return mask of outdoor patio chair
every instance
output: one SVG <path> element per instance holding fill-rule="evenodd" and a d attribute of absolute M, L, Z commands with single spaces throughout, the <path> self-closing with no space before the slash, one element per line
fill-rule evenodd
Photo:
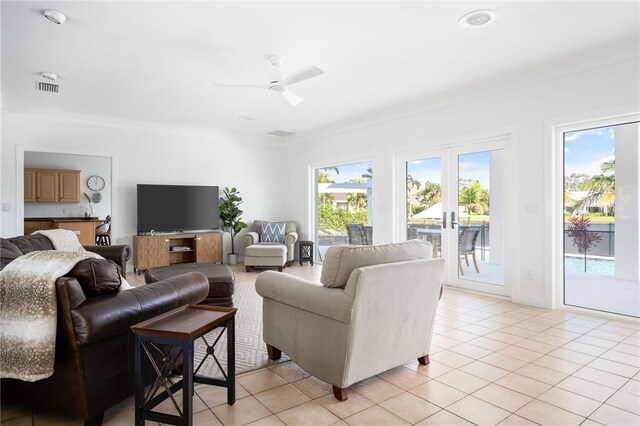
<path fill-rule="evenodd" d="M 373 245 L 372 232 L 372 226 L 367 226 L 359 224 L 346 224 L 347 236 L 349 245 Z"/>
<path fill-rule="evenodd" d="M 463 256 L 468 267 L 469 265 L 468 255 L 471 255 L 476 270 L 479 274 L 479 269 L 475 253 L 476 243 L 479 233 L 479 229 L 473 229 L 465 226 L 459 236 L 459 241 L 458 245 L 459 251 L 458 265 L 459 267 L 460 275 L 465 275 L 462 266 L 461 260 Z"/>

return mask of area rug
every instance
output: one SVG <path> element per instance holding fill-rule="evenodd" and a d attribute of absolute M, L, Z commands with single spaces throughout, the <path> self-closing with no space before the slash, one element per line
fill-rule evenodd
<path fill-rule="evenodd" d="M 242 373 L 289 361 L 288 357 L 283 354 L 281 360 L 273 361 L 268 358 L 266 346 L 263 340 L 262 313 L 262 298 L 256 293 L 254 281 L 235 282 L 234 305 L 238 310 L 235 318 L 236 340 L 236 374 Z M 204 362 L 198 373 L 210 377 L 222 377 L 222 373 L 212 357 L 208 357 Z M 220 362 L 225 372 L 227 367 L 226 331 L 216 345 L 215 350 L 216 357 Z M 194 370 L 206 355 L 206 344 L 199 338 L 194 344 Z M 212 344 L 220 334 L 220 330 L 216 329 L 204 336 L 208 343 Z"/>

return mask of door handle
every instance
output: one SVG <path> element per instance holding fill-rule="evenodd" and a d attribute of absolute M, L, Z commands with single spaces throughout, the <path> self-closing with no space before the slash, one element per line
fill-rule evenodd
<path fill-rule="evenodd" d="M 451 227 L 453 230 L 458 223 L 458 222 L 455 221 L 455 213 L 453 210 L 451 213 Z"/>
<path fill-rule="evenodd" d="M 447 216 L 446 212 L 443 212 L 442 219 L 442 228 L 445 229 L 447 228 Z"/>

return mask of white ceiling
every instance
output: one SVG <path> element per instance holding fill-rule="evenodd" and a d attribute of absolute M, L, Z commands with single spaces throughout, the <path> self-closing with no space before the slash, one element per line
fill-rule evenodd
<path fill-rule="evenodd" d="M 455 93 L 472 95 L 480 90 L 498 90 L 501 84 L 523 84 L 551 69 L 559 73 L 637 57 L 640 49 L 640 3 L 636 1 L 486 2 L 267 2 L 2 2 L 2 93 L 4 106 L 40 111 L 69 112 L 195 128 L 228 134 L 266 138 L 264 133 L 277 128 L 305 135 L 419 109 Z M 312 64 L 322 68 L 326 74 L 291 87 L 307 99 L 294 108 L 279 95 L 265 90 L 215 87 L 214 83 L 266 83 L 272 69 L 266 58 L 273 54 L 286 56 L 285 73 Z M 458 24 L 459 16 L 479 8 L 494 8 L 501 17 L 491 25 L 480 29 L 461 29 Z M 59 74 L 60 93 L 56 95 L 33 90 L 42 70 Z M 54 25 L 41 16 L 41 9 L 58 9 L 70 17 L 65 25 Z M 239 120 L 240 115 L 255 117 L 253 121 Z"/>

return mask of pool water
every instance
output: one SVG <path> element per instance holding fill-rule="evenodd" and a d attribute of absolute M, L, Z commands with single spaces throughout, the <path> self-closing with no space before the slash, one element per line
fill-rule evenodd
<path fill-rule="evenodd" d="M 586 258 L 586 273 L 614 276 L 615 262 L 611 260 L 595 258 Z M 565 256 L 565 271 L 570 272 L 585 272 L 585 260 L 583 257 Z"/>

